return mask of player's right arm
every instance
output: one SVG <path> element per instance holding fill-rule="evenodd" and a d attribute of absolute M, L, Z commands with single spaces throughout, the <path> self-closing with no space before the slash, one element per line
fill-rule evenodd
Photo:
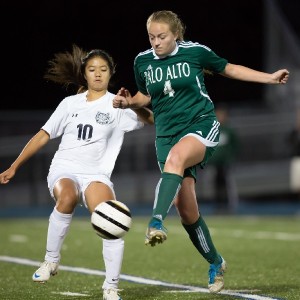
<path fill-rule="evenodd" d="M 116 95 L 113 100 L 113 107 L 116 108 L 123 108 L 121 109 L 130 108 L 135 109 L 139 108 L 144 107 L 150 104 L 151 99 L 150 96 L 145 95 L 138 91 L 133 97 L 132 97 L 130 93 L 127 89 L 123 88 L 121 88 Z"/>
<path fill-rule="evenodd" d="M 0 174 L 0 182 L 1 184 L 5 184 L 9 182 L 14 176 L 16 172 L 19 168 L 22 165 L 39 150 L 48 143 L 49 139 L 50 139 L 49 134 L 45 131 L 41 129 L 37 134 L 33 136 L 23 149 L 17 158 L 7 170 Z"/>

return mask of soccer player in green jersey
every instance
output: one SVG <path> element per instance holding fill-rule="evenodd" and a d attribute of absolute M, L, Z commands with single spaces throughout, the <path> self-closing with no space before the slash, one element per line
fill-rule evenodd
<path fill-rule="evenodd" d="M 223 276 L 226 269 L 226 263 L 213 244 L 208 227 L 199 211 L 195 191 L 196 167 L 204 168 L 207 161 L 213 153 L 219 142 L 219 123 L 214 112 L 214 105 L 207 92 L 204 81 L 205 72 L 217 73 L 232 79 L 269 84 L 285 84 L 289 76 L 289 70 L 283 69 L 270 73 L 261 72 L 243 66 L 230 63 L 225 59 L 220 57 L 207 46 L 194 42 L 184 40 L 185 26 L 175 12 L 162 10 L 155 12 L 149 16 L 146 24 L 149 40 L 152 48 L 138 54 L 134 62 L 134 71 L 138 92 L 134 97 L 124 88 L 120 89 L 113 102 L 114 108 L 139 108 L 151 104 L 153 110 L 156 129 L 156 147 L 157 157 L 162 173 L 156 189 L 152 217 L 147 228 L 145 243 L 153 246 L 167 240 L 167 231 L 162 224 L 174 202 L 184 228 L 187 232 L 193 244 L 210 265 L 208 287 L 210 292 L 215 293 L 221 291 L 224 286 Z"/>

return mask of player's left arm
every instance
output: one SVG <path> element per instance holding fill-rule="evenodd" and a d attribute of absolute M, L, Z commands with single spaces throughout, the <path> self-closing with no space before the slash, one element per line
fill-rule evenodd
<path fill-rule="evenodd" d="M 222 75 L 229 78 L 244 81 L 255 82 L 259 83 L 272 84 L 286 84 L 288 80 L 289 76 L 289 71 L 286 69 L 280 69 L 273 73 L 268 73 L 259 71 L 240 65 L 233 64 L 229 63 L 228 62 L 223 72 L 219 73 Z"/>

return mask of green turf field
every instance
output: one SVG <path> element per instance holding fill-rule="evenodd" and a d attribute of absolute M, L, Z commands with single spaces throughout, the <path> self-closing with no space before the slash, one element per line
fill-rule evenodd
<path fill-rule="evenodd" d="M 125 237 L 126 244 L 120 285 L 123 300 L 135 300 L 144 299 L 149 300 L 172 299 L 189 300 L 212 299 L 249 299 L 262 300 L 279 299 L 300 300 L 300 218 L 295 216 L 285 217 L 248 217 L 228 216 L 206 217 L 206 221 L 211 231 L 216 246 L 228 263 L 228 271 L 225 275 L 225 289 L 221 294 L 215 295 L 209 294 L 207 288 L 207 279 L 208 264 L 193 247 L 176 217 L 167 217 L 165 224 L 168 229 L 168 240 L 163 244 L 152 248 L 144 245 L 144 234 L 148 218 L 133 216 L 132 228 Z M 0 219 L 0 300 L 53 299 L 57 300 L 102 299 L 103 266 L 101 241 L 94 232 L 87 217 L 79 217 L 75 215 L 71 228 L 63 247 L 60 273 L 45 284 L 32 283 L 31 277 L 39 262 L 43 260 L 45 248 L 48 219 Z"/>

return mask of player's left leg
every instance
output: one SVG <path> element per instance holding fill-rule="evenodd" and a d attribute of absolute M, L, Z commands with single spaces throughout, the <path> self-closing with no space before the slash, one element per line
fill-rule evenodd
<path fill-rule="evenodd" d="M 105 266 L 105 278 L 104 282 L 102 286 L 103 292 L 103 300 L 122 300 L 120 296 L 118 287 L 122 264 L 124 251 L 124 240 L 122 239 L 110 240 L 102 239 L 103 243 L 102 253 Z M 85 190 L 85 202 L 91 214 L 97 205 L 102 202 L 109 200 L 115 200 L 115 193 L 113 189 L 113 185 L 107 181 L 106 183 L 100 182 L 91 182 Z"/>
<path fill-rule="evenodd" d="M 200 215 L 195 190 L 195 181 L 193 177 L 185 177 L 182 184 L 182 187 L 175 202 L 176 208 L 181 218 L 182 225 L 187 232 L 193 244 L 198 251 L 206 260 L 210 264 L 209 273 L 209 283 L 208 285 L 210 292 L 215 293 L 219 292 L 224 286 L 224 281 L 223 276 L 226 269 L 226 263 L 219 253 L 217 251 L 214 245 L 208 228 L 202 216 Z"/>
<path fill-rule="evenodd" d="M 102 287 L 103 289 L 103 300 L 121 300 L 120 295 L 117 293 L 120 291 L 118 288 L 121 269 L 123 259 L 124 247 L 124 239 L 109 240 L 103 239 L 103 258 L 104 260 L 106 273 L 105 280 Z"/>

